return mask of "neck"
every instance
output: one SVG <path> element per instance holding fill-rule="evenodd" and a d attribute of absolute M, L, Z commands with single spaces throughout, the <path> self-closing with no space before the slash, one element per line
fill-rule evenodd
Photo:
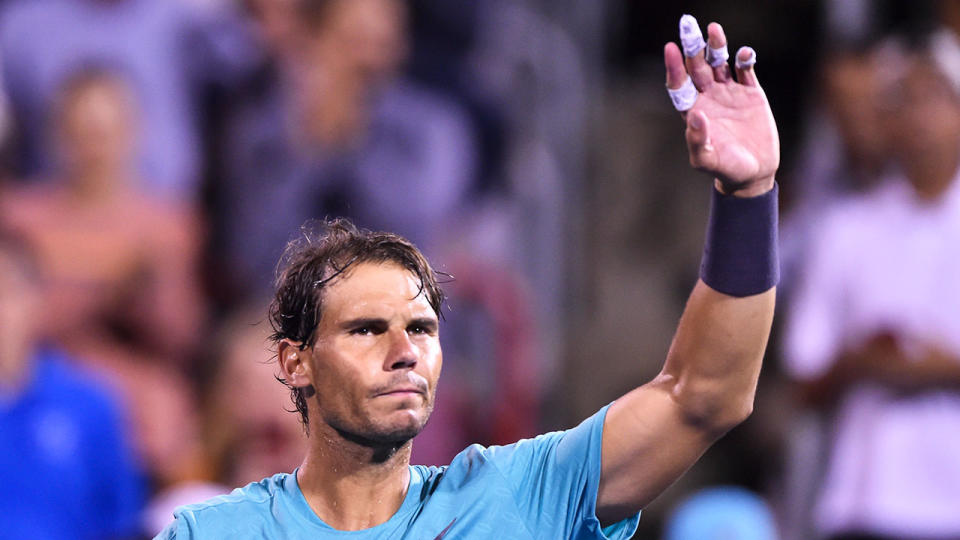
<path fill-rule="evenodd" d="M 960 156 L 950 156 L 950 159 L 916 160 L 907 167 L 906 172 L 909 179 L 920 199 L 928 201 L 939 199 L 949 188 L 960 167 Z"/>
<path fill-rule="evenodd" d="M 333 528 L 340 530 L 361 530 L 381 524 L 391 518 L 400 507 L 406 495 L 409 484 L 409 465 L 412 440 L 399 446 L 376 447 L 346 437 L 327 425 L 312 425 L 308 454 L 298 472 L 297 480 L 308 503 L 317 515 Z"/>
<path fill-rule="evenodd" d="M 69 186 L 74 195 L 83 199 L 105 199 L 122 192 L 125 186 L 131 178 L 127 171 L 116 168 L 91 168 L 76 170 L 67 174 L 71 179 Z"/>
<path fill-rule="evenodd" d="M 928 148 L 924 159 L 914 159 L 908 161 L 904 170 L 919 198 L 926 201 L 934 201 L 949 190 L 960 164 L 960 153 L 956 151 L 957 144 L 949 144 L 936 149 Z"/>

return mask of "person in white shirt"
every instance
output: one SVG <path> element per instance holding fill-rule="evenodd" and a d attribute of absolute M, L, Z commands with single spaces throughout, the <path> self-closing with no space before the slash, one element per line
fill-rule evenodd
<path fill-rule="evenodd" d="M 942 47 L 934 40 L 905 55 L 902 76 L 884 93 L 899 172 L 865 194 L 839 202 L 819 224 L 788 317 L 785 341 L 787 371 L 802 382 L 804 401 L 832 413 L 831 447 L 814 511 L 814 525 L 819 534 L 831 538 L 960 538 L 960 181 L 960 92 L 950 77 Z"/>

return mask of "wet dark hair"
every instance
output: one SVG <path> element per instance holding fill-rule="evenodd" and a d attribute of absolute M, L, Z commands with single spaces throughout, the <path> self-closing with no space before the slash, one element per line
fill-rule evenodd
<path fill-rule="evenodd" d="M 269 319 L 273 329 L 271 338 L 276 344 L 285 339 L 298 344 L 300 351 L 312 347 L 316 342 L 318 325 L 322 317 L 324 287 L 354 265 L 361 263 L 394 263 L 408 270 L 418 279 L 420 289 L 439 318 L 442 318 L 442 307 L 444 296 L 438 277 L 450 277 L 446 274 L 436 272 L 423 255 L 411 242 L 396 234 L 360 229 L 344 217 L 331 220 L 311 221 L 301 227 L 301 235 L 287 245 L 278 265 L 275 295 L 269 309 Z M 277 378 L 291 390 L 291 398 L 305 428 L 308 424 L 307 400 L 313 393 L 312 387 L 292 387 L 285 379 Z"/>

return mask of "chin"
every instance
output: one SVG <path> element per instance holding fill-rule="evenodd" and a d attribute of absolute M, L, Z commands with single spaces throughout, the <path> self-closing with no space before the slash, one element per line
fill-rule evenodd
<path fill-rule="evenodd" d="M 326 423 L 347 440 L 363 446 L 380 448 L 385 447 L 399 447 L 411 440 L 423 430 L 430 415 L 430 410 L 412 410 L 408 409 L 391 413 L 385 417 L 369 416 L 364 421 L 357 423 L 343 421 L 339 418 L 327 418 Z"/>
<path fill-rule="evenodd" d="M 402 444 L 412 439 L 423 430 L 429 417 L 429 412 L 420 411 L 419 414 L 410 415 L 408 411 L 402 411 L 407 414 L 404 418 L 390 422 L 389 421 L 371 430 L 371 439 L 390 444 Z"/>

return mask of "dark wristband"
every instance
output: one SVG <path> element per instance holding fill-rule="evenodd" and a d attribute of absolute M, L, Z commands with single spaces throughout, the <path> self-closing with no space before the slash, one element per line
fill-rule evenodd
<path fill-rule="evenodd" d="M 755 197 L 745 198 L 722 194 L 714 188 L 700 272 L 701 279 L 714 290 L 733 296 L 742 297 L 762 293 L 777 285 L 780 275 L 778 248 L 778 187 L 776 183 L 767 193 Z"/>

